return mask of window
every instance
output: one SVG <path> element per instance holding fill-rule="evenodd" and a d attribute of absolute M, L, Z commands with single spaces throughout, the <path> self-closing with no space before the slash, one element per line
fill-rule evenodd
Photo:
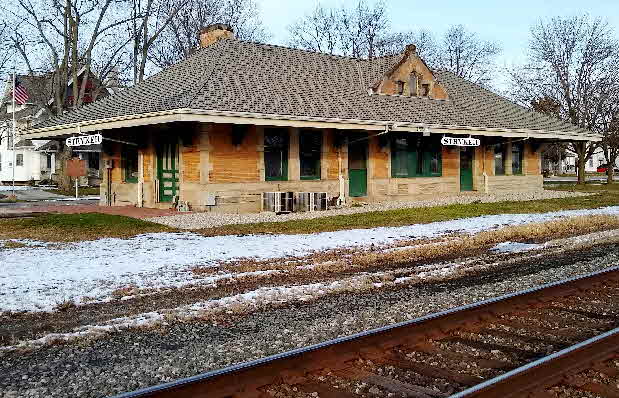
<path fill-rule="evenodd" d="M 99 170 L 100 166 L 100 153 L 98 152 L 88 152 L 87 155 L 88 163 L 87 161 L 88 167 L 88 168 L 93 169 Z"/>
<path fill-rule="evenodd" d="M 0 153 L 0 171 L 2 171 L 2 158 Z"/>
<path fill-rule="evenodd" d="M 594 162 L 593 159 L 590 159 L 589 162 L 589 167 L 593 167 L 594 166 Z"/>
<path fill-rule="evenodd" d="M 322 139 L 322 130 L 301 130 L 299 138 L 300 175 L 301 180 L 318 180 L 321 176 L 321 169 L 320 165 L 321 161 Z"/>
<path fill-rule="evenodd" d="M 392 178 L 422 177 L 441 176 L 442 172 L 441 147 L 438 140 L 431 138 L 425 138 L 408 135 L 397 135 L 392 140 L 391 148 Z"/>
<path fill-rule="evenodd" d="M 131 145 L 127 145 L 123 147 L 122 158 L 122 163 L 124 171 L 124 178 L 125 182 L 130 183 L 138 183 L 138 151 L 136 146 Z"/>
<path fill-rule="evenodd" d="M 46 168 L 49 170 L 53 169 L 52 168 L 52 155 L 50 154 L 46 154 Z"/>
<path fill-rule="evenodd" d="M 402 95 L 404 94 L 405 84 L 403 81 L 398 81 L 397 84 L 397 93 L 398 95 Z"/>
<path fill-rule="evenodd" d="M 265 174 L 265 179 L 268 181 L 286 181 L 288 178 L 288 151 L 289 145 L 288 130 L 284 129 L 265 129 L 264 138 L 264 152 Z"/>
<path fill-rule="evenodd" d="M 428 84 L 422 84 L 422 94 L 424 97 L 428 97 L 430 93 L 430 85 Z"/>
<path fill-rule="evenodd" d="M 22 166 L 24 165 L 24 161 L 23 154 L 16 154 L 16 166 Z"/>
<path fill-rule="evenodd" d="M 524 148 L 523 143 L 514 143 L 512 146 L 512 174 L 522 174 L 523 170 L 522 168 L 523 164 L 523 150 Z"/>
<path fill-rule="evenodd" d="M 505 173 L 505 148 L 504 144 L 496 144 L 494 148 L 495 173 L 495 175 L 504 175 Z"/>
<path fill-rule="evenodd" d="M 410 96 L 417 96 L 418 94 L 418 77 L 415 71 L 410 76 L 409 81 Z"/>

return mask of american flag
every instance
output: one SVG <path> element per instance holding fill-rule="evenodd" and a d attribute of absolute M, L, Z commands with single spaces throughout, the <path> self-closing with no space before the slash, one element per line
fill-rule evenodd
<path fill-rule="evenodd" d="M 26 90 L 16 78 L 15 82 L 14 91 L 15 100 L 17 104 L 23 105 L 26 103 L 29 98 L 29 96 Z"/>

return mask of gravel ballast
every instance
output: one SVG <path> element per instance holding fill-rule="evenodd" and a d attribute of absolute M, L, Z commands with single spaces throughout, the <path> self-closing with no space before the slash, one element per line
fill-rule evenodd
<path fill-rule="evenodd" d="M 440 197 L 431 200 L 411 201 L 393 201 L 368 204 L 352 207 L 345 207 L 317 212 L 302 212 L 277 215 L 269 212 L 246 214 L 235 214 L 206 212 L 182 214 L 149 218 L 146 220 L 181 229 L 199 229 L 219 227 L 227 225 L 269 222 L 283 222 L 292 220 L 309 219 L 332 216 L 411 208 L 417 208 L 441 206 L 457 204 L 484 203 L 493 203 L 507 201 L 529 201 L 575 197 L 594 195 L 590 193 L 543 190 L 497 193 L 488 194 L 472 193 L 465 193 L 457 195 Z"/>
<path fill-rule="evenodd" d="M 165 329 L 127 332 L 114 334 L 107 338 L 77 345 L 55 346 L 37 350 L 31 353 L 10 353 L 0 357 L 0 397 L 104 397 L 192 375 L 239 362 L 257 358 L 409 319 L 446 309 L 617 265 L 619 258 L 619 248 L 612 246 L 600 246 L 584 251 L 567 252 L 561 255 L 534 258 L 512 263 L 497 272 L 487 272 L 440 283 L 431 283 L 394 290 L 331 296 L 312 303 L 298 304 L 257 313 L 231 323 L 216 325 L 209 323 L 194 323 L 176 324 Z"/>

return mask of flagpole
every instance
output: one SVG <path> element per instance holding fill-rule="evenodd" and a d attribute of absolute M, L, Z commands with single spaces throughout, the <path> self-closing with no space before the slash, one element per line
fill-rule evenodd
<path fill-rule="evenodd" d="M 13 68 L 12 101 L 12 151 L 13 157 L 12 180 L 12 193 L 14 197 L 16 196 L 15 187 L 15 179 L 16 157 L 15 149 L 16 129 L 16 124 L 15 109 L 16 103 L 15 99 L 16 79 L 16 67 L 14 62 Z"/>

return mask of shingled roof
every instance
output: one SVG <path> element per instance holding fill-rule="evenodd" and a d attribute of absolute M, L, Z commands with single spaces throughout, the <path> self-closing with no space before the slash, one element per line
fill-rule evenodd
<path fill-rule="evenodd" d="M 53 118 L 36 125 L 35 129 L 128 116 L 180 109 L 246 113 L 335 120 L 354 120 L 500 129 L 551 131 L 578 133 L 586 131 L 553 118 L 528 110 L 447 71 L 435 71 L 436 78 L 447 89 L 449 100 L 370 94 L 370 87 L 379 80 L 401 59 L 402 55 L 377 58 L 369 60 L 337 56 L 245 41 L 224 39 L 199 50 L 187 59 L 166 69 L 133 87 L 57 118 Z"/>

